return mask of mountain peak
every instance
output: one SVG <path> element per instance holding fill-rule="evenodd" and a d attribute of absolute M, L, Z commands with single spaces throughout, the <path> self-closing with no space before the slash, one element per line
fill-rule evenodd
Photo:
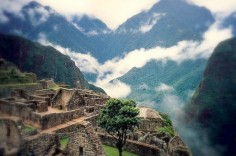
<path fill-rule="evenodd" d="M 28 3 L 23 7 L 26 8 L 32 8 L 41 7 L 43 6 L 39 3 L 35 1 L 32 1 Z"/>

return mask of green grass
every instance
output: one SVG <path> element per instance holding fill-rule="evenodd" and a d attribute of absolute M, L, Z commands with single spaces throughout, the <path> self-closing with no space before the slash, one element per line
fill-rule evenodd
<path fill-rule="evenodd" d="M 23 131 L 27 133 L 28 133 L 32 132 L 36 130 L 36 128 L 30 125 L 26 124 L 24 124 L 24 126 Z"/>
<path fill-rule="evenodd" d="M 62 137 L 64 138 L 60 139 L 60 148 L 63 150 L 65 148 L 69 141 L 69 137 Z"/>
<path fill-rule="evenodd" d="M 57 84 L 54 83 L 53 85 L 49 86 L 49 88 L 47 89 L 57 90 L 61 89 L 60 88 Z"/>
<path fill-rule="evenodd" d="M 103 146 L 106 156 L 118 156 L 119 154 L 117 148 L 112 147 L 107 145 L 103 145 Z M 130 152 L 124 151 L 122 152 L 122 156 L 137 156 L 139 155 Z"/>

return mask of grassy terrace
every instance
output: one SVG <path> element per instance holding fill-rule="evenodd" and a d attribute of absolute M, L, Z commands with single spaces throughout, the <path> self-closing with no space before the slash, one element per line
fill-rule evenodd
<path fill-rule="evenodd" d="M 106 156 L 118 156 L 119 154 L 117 148 L 111 147 L 112 146 L 103 145 L 103 146 Z M 123 156 L 139 156 L 135 154 L 130 152 L 124 151 L 122 153 Z"/>
<path fill-rule="evenodd" d="M 37 83 L 18 83 L 16 84 L 0 84 L 0 88 L 7 87 L 16 87 L 29 86 L 35 86 L 39 84 Z"/>

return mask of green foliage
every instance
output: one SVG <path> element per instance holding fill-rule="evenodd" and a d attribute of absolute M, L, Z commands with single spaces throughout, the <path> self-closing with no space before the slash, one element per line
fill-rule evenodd
<path fill-rule="evenodd" d="M 175 130 L 174 130 L 172 122 L 168 114 L 162 113 L 160 113 L 160 114 L 163 119 L 163 126 L 156 131 L 160 132 L 164 132 L 168 134 L 173 137 L 174 135 L 175 137 Z"/>
<path fill-rule="evenodd" d="M 106 156 L 117 156 L 119 154 L 116 148 L 106 145 L 103 145 L 103 146 Z M 139 156 L 135 154 L 130 152 L 124 151 L 123 152 L 123 156 Z"/>
<path fill-rule="evenodd" d="M 171 112 L 169 108 L 167 108 L 165 102 L 163 102 L 168 94 L 175 95 L 179 97 L 181 101 L 186 102 L 189 100 L 190 94 L 193 90 L 195 90 L 199 83 L 207 61 L 203 59 L 198 59 L 194 60 L 187 60 L 182 62 L 178 64 L 177 62 L 171 61 L 167 61 L 164 63 L 160 61 L 151 61 L 141 68 L 134 68 L 118 79 L 123 82 L 130 85 L 132 90 L 128 97 L 137 101 L 141 103 L 146 103 L 146 106 L 151 107 L 162 112 L 166 112 L 170 113 Z M 163 91 L 156 91 L 156 88 L 162 84 L 162 83 L 167 85 L 173 87 L 173 90 Z M 148 105 L 149 101 L 152 101 L 159 104 L 153 105 Z"/>
<path fill-rule="evenodd" d="M 135 102 L 131 100 L 111 99 L 107 101 L 106 105 L 101 111 L 99 115 L 98 125 L 105 130 L 117 140 L 117 144 L 116 145 L 118 149 L 120 154 L 122 153 L 122 148 L 125 143 L 126 143 L 127 135 L 129 132 L 134 130 L 134 128 L 138 126 L 140 122 L 140 119 L 138 118 L 139 110 L 136 106 Z"/>
<path fill-rule="evenodd" d="M 50 89 L 55 90 L 59 90 L 61 88 L 56 84 L 55 83 L 51 85 L 47 88 Z"/>
<path fill-rule="evenodd" d="M 65 148 L 69 141 L 69 137 L 64 137 L 59 140 L 60 144 L 60 148 L 63 150 Z"/>
<path fill-rule="evenodd" d="M 16 67 L 12 66 L 13 67 L 9 67 L 9 68 L 4 70 L 0 69 L 0 84 L 5 84 L 3 85 L 10 84 L 27 83 L 32 83 L 37 82 L 37 78 L 35 74 L 31 73 L 23 73 L 18 69 Z"/>
<path fill-rule="evenodd" d="M 24 124 L 23 131 L 26 133 L 30 133 L 36 130 L 36 128 L 30 125 L 26 124 Z"/>
<path fill-rule="evenodd" d="M 109 100 L 108 100 L 104 109 L 103 108 L 99 116 L 99 126 L 104 129 L 109 133 L 115 133 L 123 129 L 129 130 L 132 131 L 137 125 L 138 127 L 139 119 L 137 116 L 138 116 L 139 112 L 138 108 L 136 108 L 136 104 L 135 102 L 130 100 L 111 99 Z"/>

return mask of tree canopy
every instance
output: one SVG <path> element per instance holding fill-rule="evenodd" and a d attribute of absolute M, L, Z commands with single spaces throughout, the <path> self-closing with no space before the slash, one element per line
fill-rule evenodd
<path fill-rule="evenodd" d="M 122 149 L 126 142 L 127 136 L 128 133 L 133 131 L 139 124 L 140 123 L 140 119 L 138 118 L 139 110 L 136 106 L 136 105 L 135 101 L 129 100 L 113 99 L 111 99 L 107 101 L 106 105 L 102 110 L 100 113 L 99 118 L 98 125 L 111 135 L 117 141 L 116 145 L 119 151 L 119 155 L 121 156 L 122 154 Z"/>

